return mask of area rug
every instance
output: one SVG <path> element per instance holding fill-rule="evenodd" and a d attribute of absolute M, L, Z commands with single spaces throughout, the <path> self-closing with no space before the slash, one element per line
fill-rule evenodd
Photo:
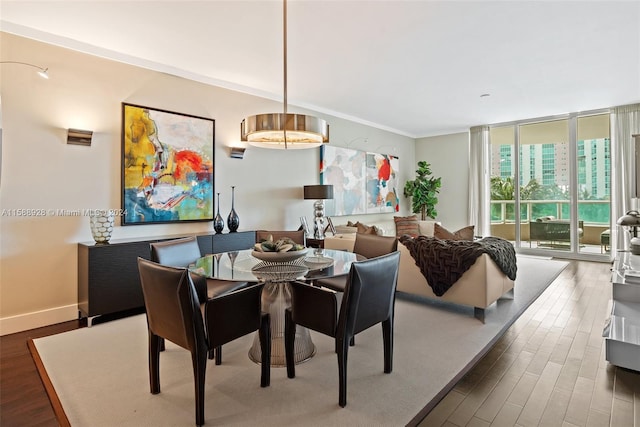
<path fill-rule="evenodd" d="M 296 379 L 287 379 L 285 368 L 271 368 L 271 387 L 259 388 L 260 368 L 246 356 L 253 339 L 251 335 L 224 346 L 222 365 L 217 366 L 210 360 L 207 370 L 205 418 L 208 425 L 245 426 L 392 426 L 415 425 L 428 411 L 489 349 L 504 332 L 565 268 L 567 262 L 520 257 L 518 261 L 518 273 L 513 300 L 500 300 L 486 310 L 484 324 L 473 317 L 473 309 L 444 303 L 437 303 L 399 294 L 396 304 L 394 362 L 392 374 L 383 374 L 382 328 L 374 327 L 358 335 L 355 346 L 349 350 L 347 404 L 345 408 L 338 407 L 338 374 L 333 342 L 321 334 L 311 333 L 318 352 L 308 361 L 296 366 Z M 30 344 L 45 383 L 50 380 L 52 401 L 59 400 L 60 423 L 75 426 L 189 426 L 195 423 L 193 376 L 189 353 L 167 342 L 167 349 L 161 356 L 161 394 L 149 394 L 146 320 L 143 314 L 35 340 Z"/>

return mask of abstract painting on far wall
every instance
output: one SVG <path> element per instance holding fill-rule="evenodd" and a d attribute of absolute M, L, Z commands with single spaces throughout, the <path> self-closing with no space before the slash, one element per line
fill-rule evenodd
<path fill-rule="evenodd" d="M 189 221 L 213 221 L 213 185 L 213 153 L 215 122 L 211 119 L 122 103 L 122 203 L 124 211 L 122 218 L 122 225 L 170 223 Z"/>
<path fill-rule="evenodd" d="M 395 156 L 376 153 L 367 152 L 366 171 L 366 183 L 367 205 L 366 209 L 367 213 L 374 213 L 399 212 L 399 200 L 398 193 L 399 187 L 398 178 L 399 158 Z"/>
<path fill-rule="evenodd" d="M 399 211 L 398 182 L 398 173 L 399 161 L 398 157 L 347 148 L 330 146 L 321 146 L 320 151 L 320 184 L 332 184 L 334 188 L 334 198 L 333 203 L 327 203 L 327 215 L 334 216 L 339 216 L 375 213 L 395 212 Z"/>

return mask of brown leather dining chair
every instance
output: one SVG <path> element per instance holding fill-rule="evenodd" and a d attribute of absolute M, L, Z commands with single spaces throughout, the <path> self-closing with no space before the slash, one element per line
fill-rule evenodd
<path fill-rule="evenodd" d="M 149 344 L 148 348 L 150 387 L 151 394 L 160 394 L 160 384 L 159 371 L 161 339 L 167 340 L 191 352 L 194 378 L 196 425 L 204 425 L 204 396 L 207 361 L 207 354 L 214 348 L 258 330 L 262 350 L 260 387 L 270 386 L 270 355 L 271 347 L 269 315 L 261 312 L 260 303 L 263 284 L 256 284 L 207 300 L 204 304 L 204 318 L 191 276 L 186 269 L 165 266 L 138 257 L 138 265 L 147 317 Z"/>
<path fill-rule="evenodd" d="M 398 239 L 394 236 L 381 236 L 373 234 L 367 234 L 357 233 L 355 239 L 353 252 L 367 259 L 376 257 L 393 252 L 397 250 Z M 316 285 L 328 288 L 340 292 L 344 292 L 347 280 L 347 275 L 333 277 L 317 280 Z"/>
<path fill-rule="evenodd" d="M 295 243 L 306 245 L 306 241 L 305 234 L 304 230 L 291 231 L 281 230 L 274 231 L 268 230 L 256 230 L 256 244 L 268 239 L 270 235 L 274 242 L 284 237 L 288 237 L 292 239 Z"/>
<path fill-rule="evenodd" d="M 287 374 L 289 378 L 295 378 L 294 348 L 295 344 L 296 324 L 335 338 L 335 348 L 338 358 L 339 386 L 339 404 L 342 408 L 346 405 L 347 385 L 347 358 L 349 343 L 355 335 L 379 323 L 382 323 L 384 358 L 384 373 L 392 372 L 394 307 L 400 256 L 400 252 L 396 251 L 382 256 L 352 263 L 348 276 L 344 293 L 340 293 L 299 282 L 291 282 L 292 302 L 291 307 L 285 310 L 285 347 Z"/>
<path fill-rule="evenodd" d="M 187 267 L 202 255 L 195 236 L 190 237 L 175 239 L 159 242 L 154 242 L 150 244 L 151 252 L 151 260 L 166 266 L 181 267 Z M 213 298 L 219 295 L 248 286 L 249 282 L 220 280 L 216 279 L 207 279 L 202 276 L 196 275 L 192 275 L 196 288 L 200 302 L 203 303 L 206 299 Z"/>
<path fill-rule="evenodd" d="M 166 266 L 186 268 L 197 259 L 201 257 L 201 252 L 195 236 L 189 237 L 157 242 L 150 243 L 150 260 Z M 252 282 L 230 281 L 214 279 L 209 279 L 203 276 L 195 274 L 191 274 L 191 278 L 194 284 L 200 304 L 204 304 L 207 300 L 229 292 L 249 286 Z M 222 347 L 215 349 L 216 364 L 220 365 L 222 361 Z M 211 356 L 215 353 L 212 351 Z"/>

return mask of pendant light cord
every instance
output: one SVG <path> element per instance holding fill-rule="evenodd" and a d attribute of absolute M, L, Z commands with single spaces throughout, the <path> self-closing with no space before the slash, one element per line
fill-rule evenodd
<path fill-rule="evenodd" d="M 244 119 L 241 124 L 241 141 L 247 141 L 252 145 L 266 148 L 287 149 L 291 142 L 292 149 L 317 147 L 329 141 L 329 127 L 325 120 L 303 114 L 292 113 L 289 121 L 288 106 L 288 8 L 287 0 L 283 0 L 283 8 L 283 106 L 280 113 L 275 112 L 250 116 Z M 292 140 L 288 139 L 288 130 L 291 130 Z M 287 128 L 291 121 L 291 129 Z"/>
<path fill-rule="evenodd" d="M 287 0 L 283 0 L 283 56 L 284 82 L 283 86 L 284 90 L 284 94 L 283 98 L 284 102 L 283 129 L 283 133 L 285 149 L 287 149 L 287 131 L 286 127 L 287 123 L 287 102 L 288 104 L 287 95 Z"/>

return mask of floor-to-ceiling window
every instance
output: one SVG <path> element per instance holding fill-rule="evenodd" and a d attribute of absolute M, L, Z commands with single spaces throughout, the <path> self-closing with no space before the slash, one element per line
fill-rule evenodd
<path fill-rule="evenodd" d="M 571 114 L 564 117 L 525 121 L 493 126 L 490 130 L 491 154 L 491 231 L 493 235 L 511 240 L 523 251 L 602 255 L 608 252 L 610 221 L 610 167 L 609 113 L 592 114 Z"/>

